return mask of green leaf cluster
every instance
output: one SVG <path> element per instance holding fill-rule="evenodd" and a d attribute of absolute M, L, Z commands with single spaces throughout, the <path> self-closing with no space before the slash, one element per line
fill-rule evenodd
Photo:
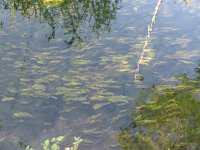
<path fill-rule="evenodd" d="M 43 149 L 41 150 L 60 150 L 60 143 L 64 141 L 65 137 L 66 136 L 57 136 L 59 137 L 55 137 L 50 139 L 46 139 L 42 144 Z M 79 137 L 74 137 L 74 141 L 72 145 L 73 146 L 67 147 L 65 147 L 65 150 L 78 150 L 79 144 L 84 140 Z M 28 145 L 25 150 L 35 150 L 32 148 Z"/>
<path fill-rule="evenodd" d="M 166 85 L 158 85 L 150 89 L 148 94 L 141 98 L 146 99 L 146 103 L 140 105 L 134 108 L 131 112 L 132 121 L 131 125 L 126 128 L 122 129 L 121 133 L 116 137 L 124 150 L 133 150 L 131 149 L 141 150 L 145 149 L 152 150 L 162 150 L 168 149 L 172 150 L 189 149 L 198 149 L 200 146 L 200 99 L 199 95 L 200 83 L 200 79 L 199 77 L 200 73 L 198 67 L 196 70 L 197 74 L 196 78 L 192 79 L 183 74 L 178 75 L 179 82 L 175 87 L 171 88 Z"/>

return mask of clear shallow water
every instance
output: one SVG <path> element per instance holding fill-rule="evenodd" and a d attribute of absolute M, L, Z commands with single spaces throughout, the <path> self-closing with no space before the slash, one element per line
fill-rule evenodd
<path fill-rule="evenodd" d="M 143 87 L 150 87 L 159 83 L 172 84 L 176 82 L 174 75 L 181 73 L 185 73 L 192 78 L 196 75 L 192 72 L 198 63 L 200 53 L 199 48 L 199 17 L 200 3 L 197 1 L 193 1 L 189 4 L 183 1 L 174 1 L 168 0 L 163 2 L 158 13 L 151 37 L 151 41 L 148 45 L 149 52 L 144 55 L 150 60 L 140 66 L 140 72 L 144 77 L 144 81 L 136 81 L 134 77 L 138 61 L 142 52 L 148 27 L 150 24 L 157 1 L 109 1 L 94 2 L 80 1 L 66 1 L 61 4 L 46 4 L 40 1 L 33 1 L 33 3 L 12 1 L 1 1 L 1 12 L 0 19 L 1 23 L 0 38 L 0 96 L 1 100 L 0 105 L 0 126 L 1 124 L 0 137 L 4 139 L 0 143 L 0 149 L 11 150 L 24 149 L 25 145 L 30 145 L 36 149 L 41 149 L 40 145 L 45 139 L 66 134 L 66 139 L 62 146 L 70 145 L 73 141 L 74 136 L 80 137 L 84 140 L 80 145 L 79 149 L 93 149 L 97 150 L 110 149 L 122 149 L 116 138 L 116 134 L 120 133 L 120 128 L 125 127 L 131 123 L 131 117 L 129 117 L 129 110 L 132 106 L 134 101 Z"/>

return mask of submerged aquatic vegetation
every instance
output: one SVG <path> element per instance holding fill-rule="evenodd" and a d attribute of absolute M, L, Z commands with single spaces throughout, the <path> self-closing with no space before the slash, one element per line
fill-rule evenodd
<path fill-rule="evenodd" d="M 13 116 L 17 118 L 33 118 L 33 117 L 30 113 L 26 112 L 16 112 L 12 114 L 14 115 Z"/>
<path fill-rule="evenodd" d="M 43 0 L 44 5 L 46 5 L 55 6 L 63 3 L 65 1 L 63 0 Z"/>
<path fill-rule="evenodd" d="M 95 39 L 89 42 L 84 42 L 73 47 L 69 46 L 79 40 L 80 33 L 88 34 L 87 30 L 94 30 L 103 34 L 104 29 L 110 28 L 115 15 L 116 7 L 115 2 L 118 3 L 118 0 L 114 1 L 89 1 L 76 0 L 72 1 L 65 0 L 62 5 L 37 5 L 44 0 L 23 1 L 5 0 L 11 4 L 5 9 L 11 10 L 14 5 L 16 9 L 13 14 L 27 20 L 23 22 L 23 30 L 17 21 L 14 32 L 17 38 L 3 37 L 2 43 L 9 39 L 9 43 L 1 46 L 1 73 L 0 77 L 5 80 L 1 80 L 1 93 L 2 107 L 7 106 L 5 111 L 8 116 L 15 117 L 14 121 L 23 125 L 30 124 L 30 126 L 25 126 L 30 130 L 44 125 L 49 127 L 55 127 L 55 132 L 62 126 L 57 127 L 57 121 L 67 124 L 69 128 L 73 130 L 78 128 L 80 130 L 87 128 L 89 130 L 82 130 L 93 140 L 88 145 L 93 147 L 99 141 L 105 141 L 110 131 L 118 125 L 117 121 L 122 122 L 123 115 L 121 113 L 117 114 L 120 109 L 127 110 L 124 106 L 134 97 L 135 87 L 133 81 L 136 65 L 137 57 L 141 48 L 137 48 L 138 36 L 143 35 L 144 28 L 142 24 L 148 20 L 147 14 L 151 12 L 145 8 L 152 8 L 151 5 L 145 6 L 147 4 L 154 3 L 153 1 L 139 0 L 135 1 L 125 2 L 118 20 L 114 26 L 114 30 L 108 38 L 103 37 L 98 40 Z M 20 34 L 25 32 L 28 36 L 31 29 L 33 33 L 33 38 L 30 42 L 29 51 L 25 54 L 24 41 L 28 37 Z M 141 63 L 148 64 L 154 56 L 152 48 L 145 49 L 145 57 Z M 175 106 L 174 99 L 171 99 L 170 104 L 167 105 L 166 110 L 171 111 L 168 107 Z M 149 124 L 156 120 L 147 119 L 138 123 Z M 127 17 L 121 21 L 122 15 L 127 15 L 131 13 L 131 18 Z M 182 39 L 176 41 L 182 44 L 189 42 Z M 158 90 L 161 94 L 168 92 L 161 88 Z M 155 110 L 160 108 L 152 104 L 151 108 Z M 9 21 L 4 24 L 2 32 L 6 31 L 6 25 Z M 44 41 L 43 37 L 49 38 L 49 43 Z M 26 56 L 26 63 L 23 62 L 23 56 Z M 92 137 L 93 133 L 95 137 L 101 137 L 101 140 Z M 193 93 L 198 93 L 198 89 L 194 89 Z M 52 39 L 58 35 L 60 39 Z M 67 47 L 63 44 L 63 40 L 67 43 Z M 81 120 L 86 120 L 83 126 Z M 41 130 L 35 130 L 35 134 Z M 95 116 L 96 112 L 101 115 Z M 63 30 L 66 34 L 62 36 Z M 90 17 L 90 13 L 95 15 Z M 39 21 L 35 24 L 35 19 Z M 51 25 L 51 30 L 47 24 Z M 91 28 L 86 28 L 88 24 Z M 24 114 L 18 112 L 28 112 Z M 145 79 L 141 76 L 140 80 Z M 168 95 L 173 94 L 169 91 Z M 138 22 L 135 18 L 139 18 Z M 91 22 L 87 21 L 91 18 Z M 129 33 L 131 37 L 127 37 Z M 142 3 L 142 6 L 137 6 Z M 81 32 L 86 29 L 86 32 Z M 19 36 L 24 38 L 19 39 Z M 110 122 L 105 122 L 110 119 Z M 19 132 L 19 127 L 16 131 Z M 32 119 L 30 115 L 34 116 Z M 7 110 L 12 109 L 12 111 Z"/>
<path fill-rule="evenodd" d="M 66 136 L 57 136 L 59 137 L 55 137 L 50 139 L 46 139 L 42 144 L 43 148 L 42 150 L 60 150 L 60 143 L 64 141 L 65 137 Z M 72 146 L 66 147 L 65 146 L 64 150 L 78 150 L 78 148 L 80 144 L 80 143 L 84 140 L 79 137 L 74 137 L 74 143 L 73 141 Z M 26 146 L 26 149 L 24 150 L 34 150 L 34 148 L 29 147 L 31 146 Z"/>
<path fill-rule="evenodd" d="M 114 96 L 110 96 L 108 99 L 109 102 L 120 102 L 127 103 L 128 101 L 128 96 L 120 95 L 116 95 Z"/>
<path fill-rule="evenodd" d="M 97 110 L 109 104 L 110 103 L 98 103 L 94 105 L 93 108 L 95 110 Z"/>
<path fill-rule="evenodd" d="M 146 100 L 142 103 L 140 100 L 140 105 L 134 108 L 131 113 L 132 121 L 131 125 L 124 129 L 122 129 L 121 133 L 116 137 L 124 150 L 130 150 L 134 149 L 138 150 L 143 149 L 155 150 L 164 149 L 198 149 L 200 146 L 199 138 L 200 140 L 200 113 L 199 108 L 200 104 L 198 92 L 200 88 L 200 72 L 199 66 L 196 70 L 197 74 L 196 78 L 192 79 L 188 78 L 186 75 L 182 74 L 178 76 L 179 82 L 177 85 L 171 88 L 165 85 L 159 85 L 152 87 L 144 97 L 139 97 Z"/>
<path fill-rule="evenodd" d="M 2 101 L 13 101 L 15 99 L 12 97 L 6 97 L 2 98 Z"/>

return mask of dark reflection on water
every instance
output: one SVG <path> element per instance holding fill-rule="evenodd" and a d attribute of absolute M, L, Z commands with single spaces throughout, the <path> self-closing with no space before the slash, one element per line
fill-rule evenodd
<path fill-rule="evenodd" d="M 44 22 L 48 23 L 51 28 L 51 32 L 46 35 L 48 40 L 55 39 L 56 31 L 59 27 L 63 29 L 66 36 L 65 42 L 69 46 L 75 42 L 80 41 L 78 42 L 85 41 L 88 34 L 94 33 L 98 36 L 105 31 L 110 31 L 112 22 L 116 17 L 117 10 L 119 9 L 119 1 L 117 0 L 114 1 L 110 0 L 91 1 L 85 0 L 62 0 L 57 2 L 53 2 L 48 0 L 20 0 L 22 1 L 14 0 L 5 0 L 0 3 L 1 8 L 10 12 L 10 22 L 14 22 L 19 13 L 25 20 L 29 20 L 33 19 L 39 22 Z M 2 28 L 4 23 L 1 21 Z"/>
<path fill-rule="evenodd" d="M 158 85 L 144 91 L 141 94 L 136 101 L 136 107 L 133 108 L 131 113 L 132 123 L 128 127 L 124 128 L 121 132 L 117 137 L 118 140 L 124 150 L 142 150 L 146 149 L 151 150 L 176 150 L 185 149 L 196 150 L 200 148 L 200 87 L 200 64 L 199 67 L 195 69 L 196 73 L 197 73 L 196 78 L 192 79 L 188 78 L 185 74 L 181 74 L 177 76 L 179 82 L 175 87 L 171 88 L 166 85 Z"/>

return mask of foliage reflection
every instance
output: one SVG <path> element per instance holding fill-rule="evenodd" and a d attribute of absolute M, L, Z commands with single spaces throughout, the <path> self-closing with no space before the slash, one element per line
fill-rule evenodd
<path fill-rule="evenodd" d="M 11 17 L 11 22 L 14 22 L 18 13 L 26 19 L 34 19 L 40 22 L 45 22 L 49 24 L 52 30 L 52 31 L 48 36 L 48 40 L 55 38 L 55 32 L 57 28 L 64 28 L 64 33 L 67 37 L 66 43 L 70 45 L 77 40 L 81 41 L 84 40 L 88 33 L 94 32 L 97 36 L 103 31 L 110 31 L 111 27 L 111 22 L 116 18 L 116 13 L 119 8 L 118 4 L 119 4 L 118 0 L 112 1 L 114 0 L 98 0 L 94 1 L 94 0 L 90 1 L 86 0 L 58 0 L 54 1 L 50 0 L 5 0 L 0 3 L 0 8 L 7 10 L 9 10 Z M 85 35 L 82 34 L 85 33 Z"/>

